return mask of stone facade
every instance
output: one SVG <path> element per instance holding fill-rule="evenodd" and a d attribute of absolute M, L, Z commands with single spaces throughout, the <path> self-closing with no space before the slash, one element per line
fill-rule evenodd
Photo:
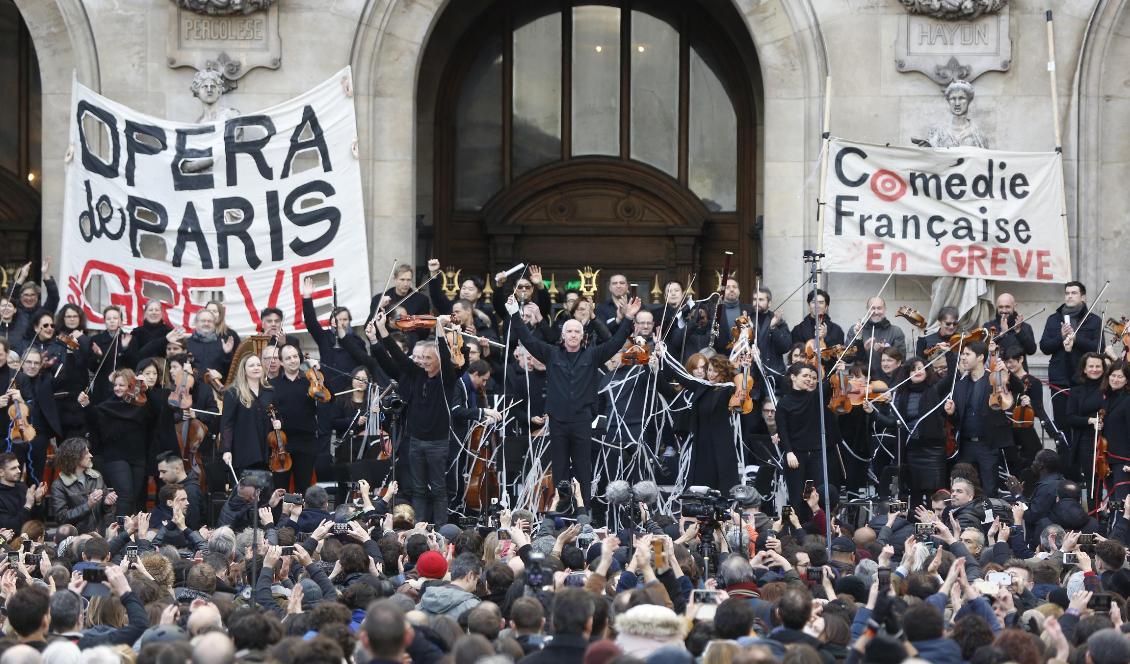
<path fill-rule="evenodd" d="M 800 253 L 815 241 L 814 206 L 823 104 L 831 103 L 832 133 L 861 141 L 907 144 L 927 126 L 946 118 L 937 83 L 918 73 L 900 73 L 895 66 L 895 35 L 907 12 L 898 0 L 732 0 L 755 44 L 760 70 L 757 205 L 763 220 L 764 283 L 778 293 L 789 293 L 805 275 Z M 424 50 L 441 13 L 458 4 L 443 0 L 278 0 L 282 61 L 278 69 L 260 68 L 245 73 L 229 104 L 246 112 L 280 102 L 320 82 L 346 64 L 353 65 L 373 281 L 379 287 L 393 258 L 420 260 L 415 251 L 417 215 L 427 217 L 430 183 L 432 94 L 421 95 Z M 1054 0 L 1059 102 L 1063 128 L 1071 248 L 1076 275 L 1097 292 L 1106 278 L 1114 283 L 1108 314 L 1124 314 L 1130 305 L 1121 245 L 1130 198 L 1130 81 L 1130 0 Z M 43 77 L 43 208 L 45 253 L 58 253 L 63 171 L 71 75 L 103 94 L 148 113 L 190 122 L 200 113 L 191 92 L 192 68 L 171 69 L 166 61 L 169 20 L 177 5 L 167 0 L 16 0 L 34 41 Z M 1050 150 L 1054 147 L 1046 52 L 1044 4 L 1015 0 L 1008 4 L 1012 62 L 1009 72 L 990 71 L 978 77 L 974 118 L 1000 149 Z M 827 282 L 834 300 L 833 317 L 846 325 L 863 311 L 864 299 L 882 285 L 882 277 L 831 275 Z M 928 308 L 930 281 L 900 276 L 886 290 L 888 302 Z M 1060 286 L 999 284 L 997 291 L 1011 290 L 1026 310 L 1060 303 Z M 795 301 L 785 309 L 788 320 L 797 321 L 802 309 Z M 831 76 L 831 100 L 824 100 L 825 77 Z"/>

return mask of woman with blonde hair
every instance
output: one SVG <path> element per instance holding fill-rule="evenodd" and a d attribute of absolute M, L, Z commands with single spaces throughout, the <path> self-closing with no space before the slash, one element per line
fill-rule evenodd
<path fill-rule="evenodd" d="M 246 354 L 239 362 L 232 385 L 224 392 L 221 425 L 223 460 L 238 472 L 249 468 L 266 469 L 268 464 L 269 452 L 267 445 L 267 434 L 273 429 L 277 430 L 281 428 L 279 420 L 270 418 L 267 409 L 275 404 L 273 391 L 265 376 L 262 361 L 258 355 Z"/>

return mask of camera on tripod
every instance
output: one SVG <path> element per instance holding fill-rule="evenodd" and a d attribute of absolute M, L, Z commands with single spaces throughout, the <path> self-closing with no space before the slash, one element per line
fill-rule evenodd
<path fill-rule="evenodd" d="M 692 517 L 704 522 L 716 522 L 726 520 L 730 504 L 730 500 L 724 499 L 720 491 L 703 487 L 690 487 L 686 492 L 679 496 L 682 508 L 681 512 L 684 517 Z"/>

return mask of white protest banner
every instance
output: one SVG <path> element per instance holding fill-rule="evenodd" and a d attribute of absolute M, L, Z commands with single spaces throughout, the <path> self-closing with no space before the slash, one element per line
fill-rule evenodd
<path fill-rule="evenodd" d="M 114 304 L 123 309 L 126 326 L 139 325 L 147 299 L 161 300 L 169 323 L 191 330 L 195 313 L 218 294 L 227 306 L 227 325 L 241 332 L 259 329 L 259 311 L 270 306 L 282 309 L 287 330 L 303 330 L 300 293 L 304 277 L 317 276 L 316 305 L 325 305 L 332 297 L 331 284 L 336 282 L 338 304 L 356 311 L 368 311 L 369 278 L 359 162 L 355 153 L 356 125 L 349 67 L 299 97 L 262 111 L 202 124 L 178 123 L 147 116 L 108 99 L 75 82 L 73 92 L 60 271 L 68 301 L 81 306 L 93 327 L 101 326 L 103 305 Z"/>
<path fill-rule="evenodd" d="M 1066 282 L 1072 278 L 1065 219 L 1061 154 L 1007 152 L 967 147 L 943 149 L 881 146 L 831 139 L 828 157 L 828 172 L 822 198 L 825 205 L 823 236 L 824 270 L 839 272 L 976 277 L 1007 281 Z"/>

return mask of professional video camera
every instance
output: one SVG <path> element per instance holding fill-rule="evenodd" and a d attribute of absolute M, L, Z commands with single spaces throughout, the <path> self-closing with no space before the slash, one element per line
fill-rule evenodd
<path fill-rule="evenodd" d="M 679 496 L 682 516 L 697 519 L 702 522 L 717 522 L 727 519 L 730 501 L 723 498 L 720 491 L 699 486 L 693 486 L 688 488 L 686 492 Z"/>

